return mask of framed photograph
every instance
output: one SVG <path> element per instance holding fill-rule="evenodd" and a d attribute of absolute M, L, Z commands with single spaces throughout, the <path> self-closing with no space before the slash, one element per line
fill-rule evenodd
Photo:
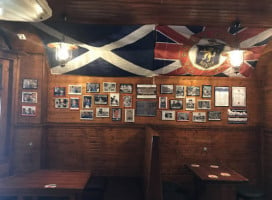
<path fill-rule="evenodd" d="M 246 107 L 246 87 L 232 87 L 232 106 L 235 107 Z"/>
<path fill-rule="evenodd" d="M 103 92 L 116 92 L 116 83 L 114 82 L 103 82 Z"/>
<path fill-rule="evenodd" d="M 100 118 L 109 117 L 109 108 L 107 107 L 97 107 L 96 110 L 96 117 L 102 117 Z"/>
<path fill-rule="evenodd" d="M 157 101 L 136 101 L 136 116 L 156 116 L 157 108 Z"/>
<path fill-rule="evenodd" d="M 80 110 L 80 119 L 83 120 L 93 120 L 93 110 Z"/>
<path fill-rule="evenodd" d="M 193 97 L 189 98 L 186 98 L 186 103 L 185 106 L 186 104 L 185 110 L 195 110 L 195 98 Z"/>
<path fill-rule="evenodd" d="M 54 87 L 53 90 L 53 95 L 56 97 L 64 97 L 66 94 L 66 88 L 64 87 Z"/>
<path fill-rule="evenodd" d="M 110 106 L 119 106 L 119 93 L 110 93 Z"/>
<path fill-rule="evenodd" d="M 206 118 L 206 112 L 193 112 L 192 117 L 192 121 L 195 122 L 206 122 L 207 121 Z"/>
<path fill-rule="evenodd" d="M 187 112 L 183 112 L 179 111 L 177 113 L 177 121 L 189 121 L 189 114 L 191 113 Z"/>
<path fill-rule="evenodd" d="M 175 97 L 178 98 L 185 98 L 185 94 L 186 86 L 180 85 L 176 85 L 176 92 Z"/>
<path fill-rule="evenodd" d="M 133 84 L 127 84 L 121 83 L 120 86 L 120 91 L 119 89 L 120 93 L 132 93 L 133 91 Z"/>
<path fill-rule="evenodd" d="M 167 84 L 164 84 L 160 85 L 160 90 L 161 94 L 172 94 L 173 92 L 173 87 L 174 89 L 173 85 Z"/>
<path fill-rule="evenodd" d="M 37 89 L 38 87 L 38 80 L 36 79 L 23 79 L 23 89 Z"/>
<path fill-rule="evenodd" d="M 82 93 L 82 86 L 80 85 L 68 85 L 68 94 L 79 95 L 83 94 Z"/>
<path fill-rule="evenodd" d="M 212 96 L 212 86 L 210 85 L 202 85 L 202 98 L 211 98 Z"/>
<path fill-rule="evenodd" d="M 197 101 L 198 107 L 198 109 L 211 109 L 211 100 L 199 100 Z"/>
<path fill-rule="evenodd" d="M 161 97 L 163 96 L 159 97 L 159 109 L 167 109 L 168 107 L 168 97 Z"/>
<path fill-rule="evenodd" d="M 69 99 L 67 98 L 55 98 L 55 108 L 69 108 Z"/>
<path fill-rule="evenodd" d="M 92 107 L 92 96 L 88 95 L 84 95 L 83 97 L 82 104 L 82 108 L 84 109 L 88 109 Z"/>
<path fill-rule="evenodd" d="M 175 120 L 175 111 L 171 110 L 162 110 L 162 120 Z"/>
<path fill-rule="evenodd" d="M 123 97 L 123 106 L 126 107 L 132 107 L 132 96 L 130 95 L 126 95 L 124 96 Z"/>
<path fill-rule="evenodd" d="M 187 88 L 186 94 L 188 95 L 186 96 L 200 96 L 200 87 L 198 86 L 189 86 L 185 87 Z"/>
<path fill-rule="evenodd" d="M 182 109 L 183 108 L 183 104 L 182 100 L 176 99 L 171 99 L 170 102 L 170 109 Z"/>
<path fill-rule="evenodd" d="M 26 116 L 36 116 L 36 106 L 27 106 L 23 105 L 22 108 L 22 110 L 21 115 Z"/>
<path fill-rule="evenodd" d="M 208 120 L 211 121 L 220 121 L 221 119 L 221 111 L 209 111 L 208 114 Z"/>
<path fill-rule="evenodd" d="M 108 95 L 97 94 L 95 95 L 94 96 L 94 104 L 99 105 L 107 105 L 108 103 Z"/>
<path fill-rule="evenodd" d="M 100 84 L 98 83 L 86 83 L 86 93 L 96 93 L 100 92 Z"/>
<path fill-rule="evenodd" d="M 37 92 L 22 92 L 22 102 L 25 103 L 37 103 Z"/>
<path fill-rule="evenodd" d="M 135 110 L 133 109 L 125 109 L 125 120 L 123 121 L 128 122 L 134 122 L 135 120 L 135 116 L 134 118 L 135 112 Z"/>
<path fill-rule="evenodd" d="M 157 86 L 152 84 L 137 84 L 137 98 L 156 98 L 157 96 Z"/>
<path fill-rule="evenodd" d="M 79 97 L 71 97 L 70 100 L 70 109 L 73 110 L 79 110 L 79 107 L 80 103 L 79 105 L 80 100 Z"/>
<path fill-rule="evenodd" d="M 225 107 L 229 106 L 229 87 L 223 87 L 215 86 L 214 90 L 215 100 L 215 106 L 219 107 L 221 106 Z"/>
<path fill-rule="evenodd" d="M 112 108 L 112 121 L 120 121 L 122 116 L 122 109 L 120 108 Z"/>

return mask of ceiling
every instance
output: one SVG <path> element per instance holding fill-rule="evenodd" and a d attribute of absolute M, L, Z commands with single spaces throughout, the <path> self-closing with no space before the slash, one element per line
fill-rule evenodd
<path fill-rule="evenodd" d="M 95 24 L 149 24 L 172 25 L 190 25 L 213 26 L 229 26 L 234 20 L 239 19 L 242 26 L 255 27 L 272 27 L 272 5 L 271 0 L 188 0 L 48 0 L 48 3 L 52 9 L 54 15 L 48 20 L 53 21 L 63 21 L 66 15 L 68 23 L 69 22 Z"/>

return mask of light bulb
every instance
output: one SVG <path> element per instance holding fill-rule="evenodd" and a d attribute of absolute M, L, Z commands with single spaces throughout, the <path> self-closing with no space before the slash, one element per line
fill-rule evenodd
<path fill-rule="evenodd" d="M 243 57 L 244 51 L 242 50 L 233 50 L 229 52 L 229 54 L 230 64 L 234 67 L 239 67 L 243 62 Z"/>

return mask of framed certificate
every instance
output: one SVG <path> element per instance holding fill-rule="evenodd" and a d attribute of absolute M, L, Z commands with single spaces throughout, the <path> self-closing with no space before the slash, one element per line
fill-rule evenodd
<path fill-rule="evenodd" d="M 229 87 L 220 87 L 216 86 L 215 89 L 215 106 L 229 106 Z"/>
<path fill-rule="evenodd" d="M 246 87 L 232 87 L 232 106 L 235 107 L 246 107 Z"/>

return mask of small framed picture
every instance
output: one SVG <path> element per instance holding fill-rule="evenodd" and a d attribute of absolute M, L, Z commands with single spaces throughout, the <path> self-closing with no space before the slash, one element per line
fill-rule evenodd
<path fill-rule="evenodd" d="M 135 120 L 135 116 L 134 118 L 135 114 L 135 109 L 125 109 L 125 120 L 123 121 L 128 122 L 134 122 Z"/>
<path fill-rule="evenodd" d="M 96 117 L 107 118 L 105 117 L 110 117 L 109 114 L 109 108 L 107 107 L 96 107 Z"/>
<path fill-rule="evenodd" d="M 139 116 L 156 116 L 157 108 L 157 102 L 155 101 L 136 101 L 136 115 Z"/>
<path fill-rule="evenodd" d="M 169 110 L 162 110 L 162 120 L 175 120 L 175 111 Z"/>
<path fill-rule="evenodd" d="M 192 117 L 192 121 L 195 122 L 206 122 L 206 112 L 193 112 Z"/>
<path fill-rule="evenodd" d="M 174 89 L 173 85 L 169 84 L 162 84 L 160 89 L 162 90 L 160 91 L 162 95 L 163 94 L 172 94 L 173 92 L 173 87 Z"/>
<path fill-rule="evenodd" d="M 193 97 L 189 98 L 186 98 L 186 103 L 185 106 L 186 104 L 185 110 L 195 110 L 195 98 Z"/>
<path fill-rule="evenodd" d="M 55 101 L 55 108 L 69 108 L 69 99 L 67 98 L 56 98 Z"/>
<path fill-rule="evenodd" d="M 80 110 L 80 119 L 85 120 L 93 120 L 93 110 Z"/>
<path fill-rule="evenodd" d="M 197 101 L 198 107 L 198 109 L 211 109 L 211 100 L 199 100 Z"/>
<path fill-rule="evenodd" d="M 119 106 L 119 93 L 110 93 L 110 106 Z"/>
<path fill-rule="evenodd" d="M 64 87 L 54 87 L 53 90 L 53 95 L 56 97 L 64 97 L 66 94 L 66 88 Z"/>
<path fill-rule="evenodd" d="M 185 98 L 185 94 L 186 86 L 180 85 L 176 85 L 176 98 Z"/>
<path fill-rule="evenodd" d="M 23 79 L 23 89 L 37 89 L 38 87 L 38 80 L 36 79 Z"/>
<path fill-rule="evenodd" d="M 25 103 L 37 103 L 37 92 L 22 92 L 22 102 Z"/>
<path fill-rule="evenodd" d="M 120 108 L 112 108 L 112 121 L 120 121 L 122 116 L 122 109 Z"/>
<path fill-rule="evenodd" d="M 80 101 L 79 97 L 71 97 L 70 100 L 70 109 L 73 110 L 79 110 Z"/>
<path fill-rule="evenodd" d="M 187 96 L 200 96 L 200 87 L 198 86 L 187 86 L 187 92 L 186 90 Z"/>
<path fill-rule="evenodd" d="M 220 107 L 225 107 L 229 106 L 229 87 L 215 86 L 214 90 L 215 100 L 215 106 Z"/>
<path fill-rule="evenodd" d="M 92 106 L 92 96 L 88 95 L 84 95 L 83 97 L 82 104 L 82 108 L 87 109 L 91 108 Z"/>
<path fill-rule="evenodd" d="M 177 114 L 177 121 L 189 121 L 189 112 L 184 112 L 178 111 Z"/>
<path fill-rule="evenodd" d="M 103 92 L 116 92 L 116 83 L 114 82 L 103 82 Z"/>
<path fill-rule="evenodd" d="M 99 105 L 107 105 L 108 103 L 108 95 L 97 94 L 95 95 L 94 96 L 94 104 Z"/>
<path fill-rule="evenodd" d="M 137 84 L 137 98 L 156 98 L 157 96 L 157 86 L 152 84 Z"/>
<path fill-rule="evenodd" d="M 120 91 L 119 89 L 120 93 L 132 93 L 133 91 L 133 84 L 129 84 L 121 83 L 120 86 Z"/>
<path fill-rule="evenodd" d="M 168 107 L 168 97 L 162 96 L 160 97 L 159 98 L 159 109 L 167 109 Z"/>
<path fill-rule="evenodd" d="M 232 106 L 235 107 L 246 107 L 246 87 L 232 87 Z"/>
<path fill-rule="evenodd" d="M 221 111 L 209 111 L 208 114 L 208 120 L 211 121 L 220 121 L 221 119 Z"/>
<path fill-rule="evenodd" d="M 211 98 L 212 96 L 212 86 L 210 85 L 202 85 L 202 98 Z"/>
<path fill-rule="evenodd" d="M 124 96 L 123 97 L 123 106 L 126 107 L 132 107 L 132 96 L 130 95 L 126 95 Z"/>
<path fill-rule="evenodd" d="M 68 85 L 68 94 L 79 95 L 83 94 L 82 93 L 82 86 L 80 85 Z"/>
<path fill-rule="evenodd" d="M 182 109 L 183 107 L 183 105 L 182 100 L 176 99 L 171 99 L 170 102 L 170 109 Z"/>
<path fill-rule="evenodd" d="M 100 90 L 100 84 L 98 83 L 86 83 L 86 93 L 98 93 Z"/>
<path fill-rule="evenodd" d="M 26 116 L 36 116 L 36 106 L 27 106 L 23 105 L 22 108 L 22 110 L 21 115 Z"/>

